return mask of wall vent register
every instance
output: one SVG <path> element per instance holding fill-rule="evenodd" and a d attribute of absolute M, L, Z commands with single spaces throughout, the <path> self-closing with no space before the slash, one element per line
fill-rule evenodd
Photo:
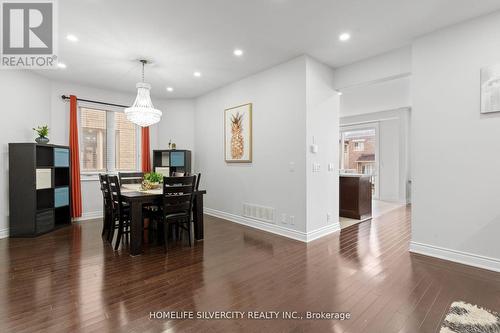
<path fill-rule="evenodd" d="M 266 222 L 271 223 L 275 223 L 275 210 L 274 208 L 257 205 L 247 203 L 243 203 L 243 216 L 246 217 Z"/>

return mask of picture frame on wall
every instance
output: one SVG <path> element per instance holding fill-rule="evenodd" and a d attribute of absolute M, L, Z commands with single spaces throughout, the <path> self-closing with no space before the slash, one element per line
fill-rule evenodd
<path fill-rule="evenodd" d="M 229 108 L 224 110 L 224 147 L 225 161 L 228 163 L 251 163 L 252 161 L 252 109 L 252 103 L 245 104 Z"/>
<path fill-rule="evenodd" d="M 500 112 L 500 64 L 496 64 L 498 65 L 494 65 L 481 68 L 480 78 L 481 94 L 481 113 L 484 114 L 498 112 Z"/>

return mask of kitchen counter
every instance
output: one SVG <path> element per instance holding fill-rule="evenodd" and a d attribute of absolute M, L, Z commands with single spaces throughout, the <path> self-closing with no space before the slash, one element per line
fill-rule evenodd
<path fill-rule="evenodd" d="M 340 174 L 339 182 L 340 186 L 339 193 L 340 193 L 339 212 L 341 217 L 344 217 L 356 219 L 363 219 L 370 218 L 372 213 L 372 190 L 371 177 L 370 175 L 356 174 Z"/>

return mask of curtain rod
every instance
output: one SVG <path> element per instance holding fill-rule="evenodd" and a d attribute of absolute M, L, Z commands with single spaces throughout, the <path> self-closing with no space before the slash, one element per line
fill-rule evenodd
<path fill-rule="evenodd" d="M 112 106 L 117 107 L 123 108 L 127 108 L 130 106 L 127 106 L 116 104 L 104 102 L 91 100 L 85 99 L 77 98 L 77 101 L 87 102 L 96 104 Z M 69 100 L 70 98 L 69 96 L 63 95 L 61 96 L 62 100 Z"/>

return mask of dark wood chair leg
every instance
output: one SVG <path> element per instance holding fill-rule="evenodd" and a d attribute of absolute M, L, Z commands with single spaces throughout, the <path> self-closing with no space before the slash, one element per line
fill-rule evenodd
<path fill-rule="evenodd" d="M 121 221 L 120 220 L 119 225 L 117 239 L 115 245 L 115 251 L 118 250 L 120 243 L 121 239 L 123 236 L 123 222 Z"/>
<path fill-rule="evenodd" d="M 108 235 L 107 237 L 107 241 L 111 244 L 112 244 L 114 236 L 115 230 L 115 223 L 116 223 L 113 217 L 112 216 L 110 223 Z"/>

